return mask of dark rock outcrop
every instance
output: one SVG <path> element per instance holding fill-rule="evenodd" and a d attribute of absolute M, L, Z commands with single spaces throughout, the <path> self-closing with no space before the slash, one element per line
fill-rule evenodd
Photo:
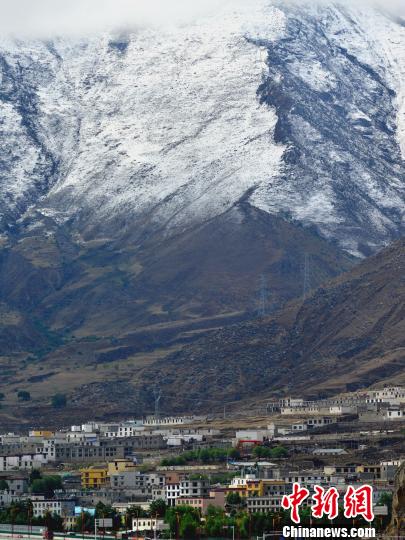
<path fill-rule="evenodd" d="M 403 538 L 405 534 L 405 463 L 403 463 L 396 474 L 395 483 L 395 489 L 393 501 L 392 520 L 388 530 L 387 529 L 386 537 L 393 537 Z"/>

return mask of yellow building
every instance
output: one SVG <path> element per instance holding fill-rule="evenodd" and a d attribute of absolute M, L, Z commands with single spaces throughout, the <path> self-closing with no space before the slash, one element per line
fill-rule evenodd
<path fill-rule="evenodd" d="M 88 467 L 90 468 L 81 469 L 81 484 L 84 489 L 95 488 L 99 488 L 105 485 L 107 481 L 108 477 L 108 469 L 105 467 Z"/>
<path fill-rule="evenodd" d="M 249 497 L 262 496 L 263 486 L 262 481 L 254 478 L 250 478 L 247 476 L 242 478 L 238 477 L 234 478 L 228 488 L 227 493 L 237 492 L 242 498 Z"/>
<path fill-rule="evenodd" d="M 54 432 L 46 430 L 34 430 L 29 432 L 29 436 L 33 437 L 37 437 L 48 438 L 54 437 Z"/>
<path fill-rule="evenodd" d="M 108 463 L 108 476 L 110 476 L 114 474 L 123 472 L 136 470 L 136 466 L 133 461 L 132 461 L 128 459 L 121 458 L 123 459 L 117 459 Z"/>
<path fill-rule="evenodd" d="M 246 487 L 245 496 L 248 497 L 259 497 L 263 496 L 263 482 L 260 480 L 251 480 L 247 482 Z"/>
<path fill-rule="evenodd" d="M 282 491 L 286 484 L 286 482 L 281 480 L 267 479 L 238 478 L 237 478 L 234 478 L 226 491 L 226 494 L 237 492 L 242 498 L 263 497 L 274 491 Z"/>

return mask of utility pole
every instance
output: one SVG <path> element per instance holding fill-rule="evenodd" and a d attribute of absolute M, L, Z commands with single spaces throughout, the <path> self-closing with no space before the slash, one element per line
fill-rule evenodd
<path fill-rule="evenodd" d="M 157 540 L 157 522 L 158 518 L 157 513 L 155 519 L 154 535 L 154 540 Z"/>

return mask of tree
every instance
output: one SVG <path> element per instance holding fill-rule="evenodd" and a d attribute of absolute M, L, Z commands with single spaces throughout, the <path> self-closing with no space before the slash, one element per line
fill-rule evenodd
<path fill-rule="evenodd" d="M 165 521 L 169 526 L 172 534 L 185 538 L 195 538 L 195 534 L 200 524 L 200 514 L 197 510 L 189 506 L 180 506 L 168 508 L 165 515 Z"/>
<path fill-rule="evenodd" d="M 274 447 L 276 448 L 271 449 L 271 457 L 276 458 L 283 458 L 288 456 L 288 451 L 285 447 L 281 446 Z"/>
<path fill-rule="evenodd" d="M 19 401 L 29 401 L 31 400 L 31 396 L 29 392 L 27 391 L 18 391 L 17 396 Z"/>
<path fill-rule="evenodd" d="M 227 526 L 228 518 L 227 518 L 224 510 L 217 507 L 211 506 L 207 508 L 207 513 L 205 523 L 205 531 L 207 536 L 214 537 L 218 537 L 222 536 L 225 526 Z"/>
<path fill-rule="evenodd" d="M 180 466 L 190 462 L 198 462 L 207 463 L 212 462 L 217 463 L 226 462 L 229 457 L 236 457 L 239 455 L 236 449 L 210 448 L 203 448 L 198 450 L 185 452 L 178 456 L 170 458 L 167 458 L 161 461 L 161 466 Z"/>
<path fill-rule="evenodd" d="M 64 529 L 63 524 L 63 518 L 60 516 L 56 514 L 52 514 L 49 512 L 47 512 L 44 517 L 39 519 L 38 521 L 41 521 L 40 525 L 45 525 L 48 530 L 48 531 L 52 532 L 56 531 L 61 533 Z"/>
<path fill-rule="evenodd" d="M 228 458 L 233 459 L 238 459 L 240 458 L 240 454 L 239 450 L 235 448 L 230 448 L 228 452 Z"/>
<path fill-rule="evenodd" d="M 31 485 L 34 480 L 40 479 L 42 478 L 42 474 L 41 474 L 40 470 L 36 469 L 33 469 L 30 474 L 29 479 L 29 484 Z"/>
<path fill-rule="evenodd" d="M 227 494 L 226 501 L 227 505 L 232 506 L 239 506 L 241 505 L 243 501 L 239 493 L 237 492 L 232 492 Z"/>
<path fill-rule="evenodd" d="M 0 523 L 5 523 L 17 525 L 27 525 L 29 521 L 29 503 L 26 501 L 16 501 L 12 502 L 10 506 L 0 511 Z"/>
<path fill-rule="evenodd" d="M 259 458 L 267 458 L 271 457 L 271 449 L 263 446 L 255 446 L 252 453 L 254 457 Z"/>
<path fill-rule="evenodd" d="M 42 494 L 49 498 L 53 497 L 55 490 L 63 488 L 61 477 L 56 475 L 54 476 L 47 476 L 38 479 L 34 479 L 31 484 L 31 492 L 34 494 Z"/>
<path fill-rule="evenodd" d="M 51 402 L 53 407 L 58 409 L 65 408 L 67 404 L 67 399 L 65 394 L 54 394 L 56 395 L 52 396 Z"/>
<path fill-rule="evenodd" d="M 196 532 L 198 527 L 198 523 L 195 519 L 190 513 L 186 513 L 182 519 L 180 525 L 180 537 L 187 539 L 196 539 Z"/>
<path fill-rule="evenodd" d="M 378 504 L 384 506 L 386 505 L 388 509 L 388 513 L 389 519 L 390 519 L 392 515 L 393 497 L 393 493 L 384 492 L 380 495 L 379 499 Z"/>
<path fill-rule="evenodd" d="M 7 491 L 9 490 L 9 486 L 6 480 L 2 479 L 0 479 L 0 491 Z"/>
<path fill-rule="evenodd" d="M 146 512 L 143 508 L 135 506 L 132 506 L 127 509 L 125 516 L 125 521 L 127 529 L 132 529 L 132 525 L 133 519 L 137 519 L 145 517 L 148 517 L 148 512 Z"/>
<path fill-rule="evenodd" d="M 121 518 L 117 511 L 110 506 L 100 502 L 96 506 L 95 513 L 95 517 L 99 519 L 100 518 L 108 518 L 112 519 L 113 525 L 113 530 L 119 530 L 121 523 Z"/>
<path fill-rule="evenodd" d="M 150 505 L 150 513 L 152 517 L 156 517 L 156 516 L 160 518 L 164 517 L 167 509 L 167 506 L 165 501 L 161 499 L 160 499 L 153 501 Z"/>
<path fill-rule="evenodd" d="M 393 497 L 392 493 L 385 492 L 381 493 L 378 503 L 380 505 L 387 505 L 389 509 L 392 505 Z"/>
<path fill-rule="evenodd" d="M 78 517 L 76 521 L 75 527 L 74 527 L 76 531 L 80 532 L 84 531 L 89 532 L 93 532 L 94 530 L 94 518 L 90 513 L 86 512 L 82 512 Z"/>

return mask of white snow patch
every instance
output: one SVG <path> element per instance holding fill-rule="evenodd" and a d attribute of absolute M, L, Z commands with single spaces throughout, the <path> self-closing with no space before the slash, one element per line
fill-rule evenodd
<path fill-rule="evenodd" d="M 332 90 L 336 84 L 336 80 L 332 73 L 324 69 L 319 61 L 313 60 L 315 61 L 302 63 L 298 61 L 292 63 L 291 70 L 296 72 L 299 77 L 313 89 L 320 92 Z"/>
<path fill-rule="evenodd" d="M 85 40 L 61 39 L 54 42 L 57 57 L 39 42 L 8 47 L 6 54 L 29 66 L 34 57 L 41 67 L 49 70 L 50 75 L 39 79 L 40 125 L 44 143 L 61 162 L 60 179 L 42 203 L 44 215 L 74 215 L 84 208 L 91 208 L 97 221 L 125 213 L 142 214 L 155 221 L 182 225 L 192 220 L 210 217 L 233 205 L 248 189 L 267 182 L 277 174 L 284 148 L 274 143 L 273 134 L 277 118 L 275 112 L 259 102 L 257 91 L 266 68 L 267 51 L 253 40 L 259 37 L 267 40 L 279 37 L 284 25 L 284 14 L 264 0 L 254 0 L 248 4 L 226 4 L 223 10 L 196 22 L 173 26 L 142 28 L 128 38 L 105 35 Z M 119 51 L 119 42 L 124 40 L 124 52 Z M 29 176 L 20 171 L 21 183 Z M 26 156 L 29 161 L 35 163 L 35 156 Z"/>
<path fill-rule="evenodd" d="M 383 15 L 380 10 L 361 5 L 354 9 L 350 10 L 350 15 L 357 23 L 357 32 L 350 31 L 350 27 L 343 28 L 338 17 L 336 18 L 335 41 L 345 41 L 348 49 L 361 61 L 373 67 L 388 83 L 391 88 L 396 92 L 397 116 L 397 135 L 402 154 L 405 160 L 405 26 L 394 19 Z"/>

